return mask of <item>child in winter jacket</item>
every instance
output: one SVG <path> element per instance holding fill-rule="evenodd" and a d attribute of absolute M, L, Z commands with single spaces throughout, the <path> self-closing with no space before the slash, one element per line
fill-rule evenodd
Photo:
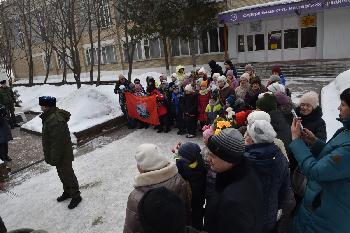
<path fill-rule="evenodd" d="M 207 122 L 207 115 L 205 111 L 206 108 L 209 102 L 210 96 L 210 91 L 207 87 L 207 82 L 203 81 L 200 84 L 200 89 L 198 97 L 198 110 L 200 126 L 203 127 Z"/>
<path fill-rule="evenodd" d="M 191 202 L 192 216 L 192 226 L 198 230 L 203 230 L 203 222 L 204 210 L 203 206 L 205 201 L 206 177 L 206 169 L 204 161 L 201 155 L 201 151 L 200 147 L 196 144 L 191 142 L 186 143 L 181 145 L 178 150 L 178 155 L 176 159 L 176 163 L 179 173 L 182 177 L 184 179 L 189 182 L 191 188 L 192 198 Z"/>
<path fill-rule="evenodd" d="M 216 117 L 222 113 L 222 107 L 218 99 L 219 98 L 212 97 L 209 101 L 209 102 L 205 110 L 206 113 L 208 118 L 208 122 L 209 124 L 213 124 L 214 120 L 216 119 Z"/>
<path fill-rule="evenodd" d="M 187 84 L 185 88 L 184 105 L 183 104 L 184 108 L 185 121 L 187 132 L 188 133 L 186 137 L 188 138 L 192 138 L 196 136 L 197 125 L 198 117 L 198 97 L 196 93 L 195 93 L 191 84 Z"/>
<path fill-rule="evenodd" d="M 178 129 L 177 135 L 182 135 L 186 133 L 185 126 L 184 118 L 183 107 L 184 95 L 179 86 L 175 85 L 174 84 L 173 90 L 171 104 L 173 115 L 175 115 L 176 125 L 176 126 Z"/>

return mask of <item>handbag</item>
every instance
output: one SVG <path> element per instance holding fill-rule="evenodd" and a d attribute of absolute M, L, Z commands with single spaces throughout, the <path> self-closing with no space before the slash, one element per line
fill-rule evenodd
<path fill-rule="evenodd" d="M 303 197 L 305 193 L 306 187 L 308 181 L 307 177 L 303 174 L 299 167 L 297 167 L 294 172 L 292 176 L 292 188 L 296 196 L 297 195 L 299 197 Z"/>

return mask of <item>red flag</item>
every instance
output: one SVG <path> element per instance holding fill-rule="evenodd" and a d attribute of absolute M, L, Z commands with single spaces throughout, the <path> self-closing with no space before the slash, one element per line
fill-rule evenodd
<path fill-rule="evenodd" d="M 158 125 L 160 124 L 158 115 L 157 110 L 156 96 L 155 95 L 142 97 L 133 95 L 133 94 L 127 92 L 125 93 L 128 115 L 131 117 L 150 124 L 154 125 Z"/>

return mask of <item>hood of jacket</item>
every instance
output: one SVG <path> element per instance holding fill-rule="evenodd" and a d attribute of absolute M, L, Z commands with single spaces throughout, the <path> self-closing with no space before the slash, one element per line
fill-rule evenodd
<path fill-rule="evenodd" d="M 43 112 L 39 117 L 44 121 L 52 114 L 54 114 L 60 119 L 66 122 L 68 122 L 70 119 L 71 114 L 68 111 L 60 109 L 56 107 L 52 108 L 46 112 Z"/>
<path fill-rule="evenodd" d="M 176 68 L 176 73 L 178 74 L 180 69 L 184 69 L 186 68 L 182 65 L 178 65 Z"/>
<path fill-rule="evenodd" d="M 270 167 L 275 162 L 277 154 L 282 152 L 280 150 L 274 143 L 259 143 L 257 144 L 247 145 L 245 149 L 245 157 L 254 164 L 255 168 L 257 166 L 262 168 L 262 169 Z"/>

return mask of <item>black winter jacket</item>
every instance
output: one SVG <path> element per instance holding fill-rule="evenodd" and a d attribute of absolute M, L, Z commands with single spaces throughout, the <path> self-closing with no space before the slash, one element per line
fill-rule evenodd
<path fill-rule="evenodd" d="M 218 74 L 223 75 L 223 71 L 221 66 L 219 65 L 214 61 L 210 61 L 208 64 L 211 69 L 211 77 L 210 75 L 211 79 L 214 73 L 220 73 Z"/>
<path fill-rule="evenodd" d="M 322 118 L 322 110 L 319 106 L 313 110 L 310 114 L 305 116 L 300 113 L 300 108 L 299 106 L 296 110 L 297 115 L 301 117 L 303 127 L 308 129 L 313 133 L 314 133 L 317 138 L 325 142 L 327 141 L 326 125 L 325 121 Z"/>
<path fill-rule="evenodd" d="M 243 160 L 241 163 L 230 170 L 222 173 L 218 173 L 216 179 L 216 192 L 211 199 L 206 210 L 205 226 L 207 233 L 261 233 L 263 224 L 263 196 L 260 182 L 248 160 Z"/>
<path fill-rule="evenodd" d="M 198 114 L 198 95 L 196 94 L 185 94 L 183 100 L 183 112 L 188 116 L 197 116 Z"/>
<path fill-rule="evenodd" d="M 273 143 L 260 143 L 247 146 L 245 155 L 247 158 L 253 165 L 262 185 L 264 209 L 263 222 L 264 220 L 263 232 L 267 233 L 272 231 L 276 224 L 277 218 L 277 211 L 285 206 L 290 188 L 290 177 L 289 173 L 288 162 L 278 147 Z"/>

